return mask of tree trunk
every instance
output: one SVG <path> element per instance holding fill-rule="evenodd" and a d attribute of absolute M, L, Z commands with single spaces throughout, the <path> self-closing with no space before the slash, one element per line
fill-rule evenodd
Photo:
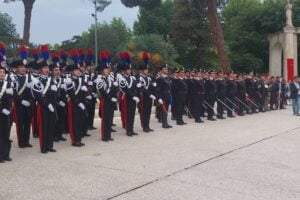
<path fill-rule="evenodd" d="M 30 34 L 31 16 L 32 14 L 33 5 L 35 1 L 36 0 L 22 0 L 24 5 L 25 11 L 24 25 L 23 34 L 23 41 L 25 45 L 27 45 L 29 44 Z"/>
<path fill-rule="evenodd" d="M 208 18 L 210 25 L 211 31 L 212 31 L 215 42 L 220 63 L 224 73 L 229 73 L 227 72 L 231 71 L 231 67 L 229 63 L 228 55 L 226 49 L 225 51 L 224 40 L 223 31 L 220 23 L 218 15 L 217 10 L 216 0 L 207 0 L 208 2 L 208 11 L 207 9 L 208 14 Z"/>

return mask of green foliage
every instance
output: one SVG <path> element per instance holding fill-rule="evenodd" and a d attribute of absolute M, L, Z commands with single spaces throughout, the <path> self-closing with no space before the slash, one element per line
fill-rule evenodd
<path fill-rule="evenodd" d="M 121 0 L 122 3 L 127 7 L 132 7 L 130 8 L 138 6 L 150 9 L 153 8 L 154 8 L 160 5 L 162 0 Z"/>
<path fill-rule="evenodd" d="M 138 19 L 135 23 L 134 26 L 134 33 L 135 35 L 156 34 L 162 35 L 165 39 L 169 39 L 167 38 L 170 37 L 171 25 L 170 21 L 171 23 L 174 13 L 174 4 L 172 0 L 166 0 L 162 2 L 160 6 L 150 9 L 145 8 L 141 7 L 139 12 Z"/>
<path fill-rule="evenodd" d="M 5 43 L 18 36 L 18 35 L 16 31 L 16 26 L 17 25 L 13 24 L 12 19 L 8 14 L 4 13 L 0 13 L 0 41 L 6 42 Z"/>

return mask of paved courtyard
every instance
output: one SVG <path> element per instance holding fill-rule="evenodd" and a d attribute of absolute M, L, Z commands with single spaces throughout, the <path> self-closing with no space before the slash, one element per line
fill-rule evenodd
<path fill-rule="evenodd" d="M 92 137 L 84 139 L 86 147 L 80 148 L 71 147 L 69 142 L 56 143 L 57 153 L 39 154 L 38 140 L 31 140 L 35 148 L 22 150 L 17 148 L 16 142 L 13 143 L 12 156 L 13 162 L 0 165 L 0 200 L 100 200 L 104 199 L 123 200 L 247 200 L 300 200 L 300 117 L 291 116 L 290 106 L 287 110 L 263 113 L 213 122 L 207 121 L 203 124 L 196 124 L 187 119 L 188 125 L 179 127 L 175 125 L 173 129 L 165 130 L 161 128 L 154 118 L 152 122 L 153 133 L 142 133 L 139 123 L 139 117 L 136 117 L 136 130 L 140 135 L 129 139 L 120 127 L 120 119 L 116 117 L 117 133 L 113 134 L 115 141 L 107 143 L 100 142 L 99 131 L 100 120 L 96 119 L 98 130 L 91 132 Z M 15 140 L 15 133 L 14 129 L 11 137 Z"/>

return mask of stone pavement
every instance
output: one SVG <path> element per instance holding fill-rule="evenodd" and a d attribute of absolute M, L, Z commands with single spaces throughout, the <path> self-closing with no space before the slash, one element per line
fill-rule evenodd
<path fill-rule="evenodd" d="M 71 147 L 69 142 L 61 142 L 55 145 L 58 153 L 39 154 L 38 140 L 33 140 L 34 148 L 22 150 L 17 148 L 16 142 L 13 143 L 12 156 L 13 162 L 0 165 L 0 200 L 100 200 L 104 199 L 125 200 L 246 200 L 300 200 L 300 117 L 292 116 L 289 108 L 287 110 L 263 113 L 213 122 L 207 121 L 203 124 L 196 124 L 187 119 L 188 125 L 179 127 L 175 125 L 173 129 L 163 130 L 153 117 L 152 126 L 156 131 L 152 133 L 142 133 L 139 123 L 139 117 L 136 117 L 136 130 L 140 135 L 132 138 L 125 136 L 124 130 L 120 129 L 120 119 L 116 118 L 117 131 L 114 135 L 115 142 L 104 143 L 99 140 L 99 129 L 92 132 L 92 137 L 84 139 L 86 147 L 80 148 Z M 13 130 L 13 140 L 15 140 L 15 134 Z M 96 122 L 99 128 L 99 118 Z"/>

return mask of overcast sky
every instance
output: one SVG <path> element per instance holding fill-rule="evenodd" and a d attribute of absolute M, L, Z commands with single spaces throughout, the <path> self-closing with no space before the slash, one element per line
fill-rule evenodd
<path fill-rule="evenodd" d="M 51 43 L 49 44 L 59 43 L 64 40 L 70 39 L 74 35 L 80 34 L 88 29 L 95 19 L 90 15 L 93 11 L 93 4 L 87 0 L 36 0 L 33 10 L 32 16 L 30 41 L 38 44 Z M 131 29 L 134 22 L 137 18 L 138 8 L 125 8 L 119 0 L 112 0 L 112 4 L 107 7 L 104 12 L 103 12 L 98 15 L 99 21 L 103 21 L 110 22 L 113 17 L 121 17 Z M 17 25 L 17 30 L 21 37 L 23 32 L 24 12 L 23 2 L 15 2 L 17 3 L 4 4 L 2 0 L 0 0 L 0 12 L 8 13 L 13 18 L 13 22 Z"/>

